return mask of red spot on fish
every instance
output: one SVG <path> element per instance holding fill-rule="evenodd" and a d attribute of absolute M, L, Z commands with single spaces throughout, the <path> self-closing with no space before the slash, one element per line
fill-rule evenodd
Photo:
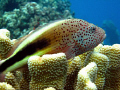
<path fill-rule="evenodd" d="M 82 26 L 81 22 L 80 25 Z"/>
<path fill-rule="evenodd" d="M 65 31 L 62 32 L 65 33 Z"/>
<path fill-rule="evenodd" d="M 67 23 L 63 23 L 66 25 L 67 25 Z"/>

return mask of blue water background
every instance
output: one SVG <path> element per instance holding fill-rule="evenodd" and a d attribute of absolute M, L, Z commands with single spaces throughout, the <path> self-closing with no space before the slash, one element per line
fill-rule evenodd
<path fill-rule="evenodd" d="M 70 0 L 71 4 L 71 10 L 74 11 L 75 11 L 75 18 L 78 18 L 83 19 L 89 22 L 94 23 L 94 24 L 100 26 L 98 27 L 102 27 L 102 24 L 104 20 L 111 20 L 117 28 L 119 31 L 120 33 L 120 0 Z M 109 33 L 112 31 L 108 31 Z M 120 42 L 116 42 L 116 43 L 120 43 Z M 109 37 L 108 35 L 107 37 Z"/>

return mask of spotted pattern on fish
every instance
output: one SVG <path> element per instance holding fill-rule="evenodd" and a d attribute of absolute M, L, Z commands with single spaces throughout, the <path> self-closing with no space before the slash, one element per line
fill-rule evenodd
<path fill-rule="evenodd" d="M 71 53 L 71 57 L 72 55 L 76 56 L 85 52 L 93 48 L 99 44 L 99 43 L 103 41 L 103 38 L 105 38 L 105 33 L 102 29 L 98 27 L 93 24 L 92 24 L 80 19 L 71 19 L 73 20 L 69 19 L 71 20 L 64 20 L 66 21 L 59 26 L 57 27 L 59 28 L 54 29 L 54 38 L 59 45 L 60 46 L 56 47 L 56 50 L 60 51 L 59 50 L 63 51 L 67 47 L 68 50 L 68 47 L 71 47 L 68 53 L 70 53 L 69 56 Z"/>
<path fill-rule="evenodd" d="M 95 26 L 95 25 L 81 19 L 66 19 L 64 20 L 59 20 L 51 23 L 39 28 L 39 27 L 32 33 L 26 36 L 19 40 L 18 41 L 11 50 L 9 54 L 7 55 L 9 56 L 0 66 L 0 72 L 5 72 L 12 71 L 23 66 L 27 64 L 27 61 L 30 56 L 35 55 L 40 55 L 57 53 L 62 52 L 66 54 L 67 59 L 73 58 L 73 57 L 83 53 L 89 50 L 90 50 L 96 46 L 104 40 L 106 35 L 105 36 L 105 31 L 99 27 Z"/>

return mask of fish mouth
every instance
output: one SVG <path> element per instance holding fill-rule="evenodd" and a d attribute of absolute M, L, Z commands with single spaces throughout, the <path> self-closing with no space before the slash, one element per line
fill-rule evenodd
<path fill-rule="evenodd" d="M 104 34 L 103 39 L 102 37 L 101 42 L 106 38 L 106 34 Z"/>
<path fill-rule="evenodd" d="M 106 34 L 104 34 L 103 39 L 103 41 L 106 37 Z"/>

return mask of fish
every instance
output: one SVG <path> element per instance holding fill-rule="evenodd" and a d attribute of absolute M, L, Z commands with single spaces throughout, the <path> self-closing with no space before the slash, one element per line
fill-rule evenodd
<path fill-rule="evenodd" d="M 28 60 L 30 56 L 37 55 L 41 56 L 45 54 L 52 54 L 62 52 L 66 54 L 67 59 L 70 59 L 74 57 L 92 49 L 95 47 L 104 40 L 106 36 L 105 31 L 101 28 L 93 24 L 81 19 L 64 19 L 62 20 L 58 20 L 45 25 L 46 26 L 36 28 L 36 30 L 22 38 L 21 38 L 16 42 L 11 50 L 7 56 L 7 58 L 1 63 L 0 64 L 0 73 L 6 73 L 10 71 L 13 71 L 17 69 L 22 67 L 27 64 L 27 60 Z"/>

